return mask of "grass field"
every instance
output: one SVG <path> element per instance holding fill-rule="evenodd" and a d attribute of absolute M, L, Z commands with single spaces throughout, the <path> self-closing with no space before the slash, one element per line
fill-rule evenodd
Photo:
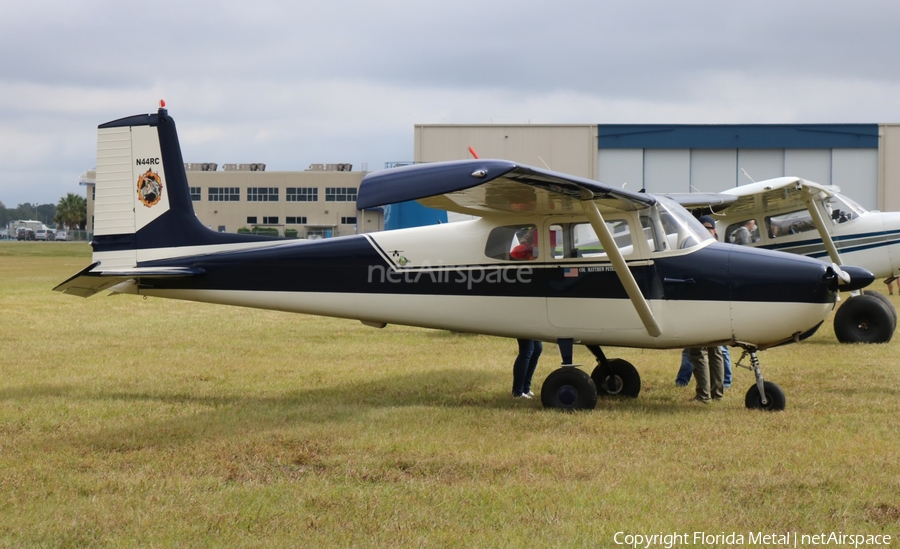
<path fill-rule="evenodd" d="M 508 396 L 516 344 L 511 340 L 394 326 L 379 331 L 352 321 L 126 296 L 76 298 L 50 290 L 90 262 L 87 244 L 0 242 L 0 547 L 616 547 L 630 535 L 689 533 L 688 541 L 674 546 L 696 546 L 693 532 L 724 536 L 703 546 L 725 546 L 727 533 L 745 536 L 740 546 L 750 546 L 750 533 L 795 533 L 802 548 L 803 535 L 837 533 L 900 536 L 900 365 L 897 360 L 900 337 L 885 345 L 839 345 L 828 322 L 810 341 L 760 352 L 764 374 L 786 391 L 787 409 L 779 414 L 745 410 L 743 396 L 754 381 L 750 371 L 735 369 L 735 385 L 721 402 L 705 405 L 689 401 L 694 391 L 673 386 L 681 352 L 608 348 L 607 356 L 627 358 L 641 371 L 643 388 L 639 399 L 600 401 L 595 411 L 570 414 L 542 410 L 539 401 L 514 401 Z M 548 345 L 535 379 L 537 386 L 559 361 Z M 592 364 L 590 353 L 578 348 L 575 362 Z"/>

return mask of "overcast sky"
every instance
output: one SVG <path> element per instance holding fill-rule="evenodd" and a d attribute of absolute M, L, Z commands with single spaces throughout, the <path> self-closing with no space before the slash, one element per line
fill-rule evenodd
<path fill-rule="evenodd" d="M 185 161 L 227 163 L 264 162 L 271 171 L 301 171 L 313 163 L 347 162 L 376 171 L 389 161 L 413 160 L 415 123 L 900 123 L 900 1 L 777 0 L 724 1 L 480 0 L 289 1 L 130 0 L 3 0 L 0 4 L 0 199 L 9 208 L 25 202 L 55 203 L 68 192 L 85 193 L 78 176 L 95 165 L 96 126 L 116 118 L 155 111 L 163 97 L 177 123 Z"/>

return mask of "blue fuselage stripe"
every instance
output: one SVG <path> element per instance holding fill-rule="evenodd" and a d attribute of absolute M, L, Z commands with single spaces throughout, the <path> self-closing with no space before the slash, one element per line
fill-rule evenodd
<path fill-rule="evenodd" d="M 614 269 L 607 263 L 520 263 L 456 265 L 426 268 L 412 266 L 397 268 L 384 259 L 369 240 L 361 235 L 267 249 L 233 252 L 145 263 L 141 267 L 177 266 L 201 269 L 205 274 L 194 277 L 140 280 L 141 287 L 171 290 L 196 290 L 394 294 L 627 299 L 627 295 Z M 824 281 L 826 266 L 820 262 L 799 256 L 776 254 L 752 248 L 714 244 L 689 254 L 629 265 L 645 299 L 656 299 L 708 301 L 716 300 L 826 303 L 834 300 Z"/>
<path fill-rule="evenodd" d="M 848 253 L 884 247 L 900 243 L 900 230 L 848 235 L 833 237 L 838 252 Z M 761 248 L 800 254 L 815 258 L 827 257 L 828 253 L 821 239 L 816 238 L 785 243 L 760 246 Z"/>

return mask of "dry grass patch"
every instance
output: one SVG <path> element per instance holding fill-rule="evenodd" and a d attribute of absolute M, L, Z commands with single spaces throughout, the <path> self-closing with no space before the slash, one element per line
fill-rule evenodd
<path fill-rule="evenodd" d="M 508 397 L 515 343 L 502 339 L 393 326 L 378 331 L 350 321 L 127 296 L 78 298 L 49 291 L 89 262 L 86 245 L 0 244 L 0 305 L 5 314 L 0 371 L 0 546 L 323 546 L 610 547 L 613 533 L 795 531 L 900 534 L 898 440 L 900 370 L 895 343 L 873 346 L 837 344 L 829 325 L 807 342 L 762 352 L 763 372 L 787 392 L 787 409 L 781 413 L 748 412 L 742 402 L 753 375 L 739 368 L 724 401 L 707 406 L 689 402 L 692 390 L 673 387 L 680 352 L 607 349 L 637 365 L 643 380 L 643 394 L 636 400 L 602 400 L 594 412 L 570 414 L 542 411 L 538 402 L 514 401 Z M 548 346 L 536 377 L 539 384 L 558 361 Z M 591 365 L 590 353 L 579 348 L 575 361 Z"/>

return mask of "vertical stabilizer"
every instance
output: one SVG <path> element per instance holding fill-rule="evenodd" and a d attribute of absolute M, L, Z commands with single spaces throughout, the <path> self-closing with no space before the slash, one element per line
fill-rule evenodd
<path fill-rule="evenodd" d="M 131 268 L 145 261 L 188 254 L 187 247 L 257 242 L 272 239 L 250 235 L 217 233 L 202 225 L 194 213 L 185 169 L 174 121 L 163 107 L 157 113 L 127 117 L 100 125 L 98 131 L 94 222 L 93 259 L 105 269 Z"/>

